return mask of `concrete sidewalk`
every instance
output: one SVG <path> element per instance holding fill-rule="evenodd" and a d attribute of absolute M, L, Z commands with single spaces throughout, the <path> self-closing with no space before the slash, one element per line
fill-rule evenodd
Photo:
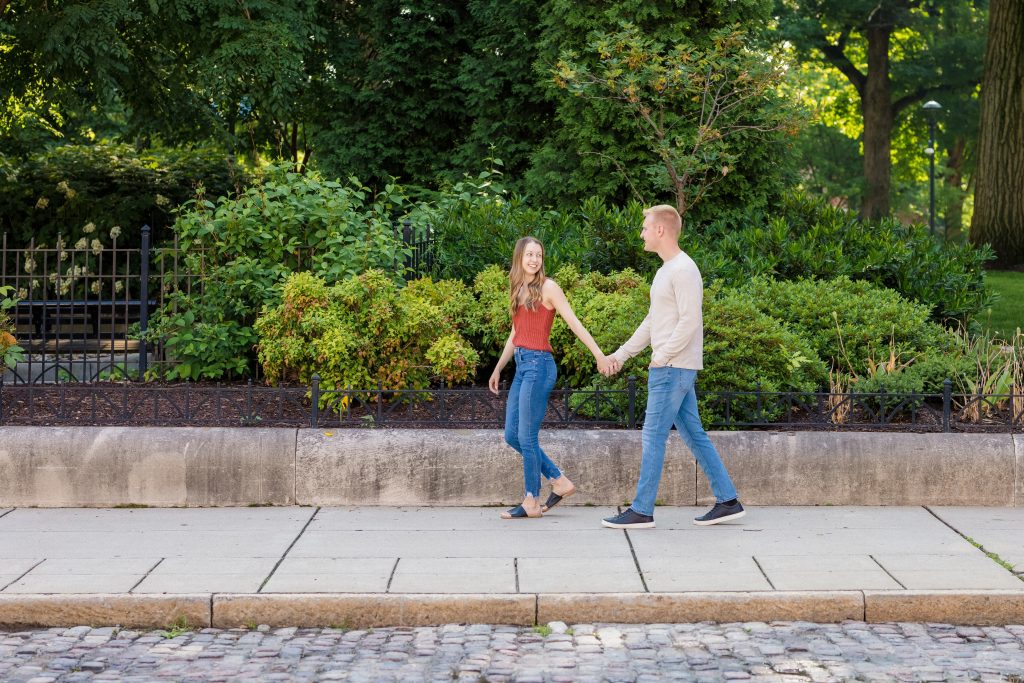
<path fill-rule="evenodd" d="M 452 622 L 533 624 L 559 620 L 569 623 L 788 620 L 921 621 L 963 623 L 1024 623 L 1024 508 L 906 507 L 754 507 L 737 523 L 698 528 L 690 521 L 705 508 L 658 507 L 656 529 L 625 532 L 601 528 L 599 520 L 616 508 L 562 505 L 540 520 L 499 520 L 500 508 L 296 507 L 145 509 L 0 509 L 0 625 L 115 625 L 156 628 L 174 623 L 224 627 L 259 624 L 306 626 L 425 625 Z"/>

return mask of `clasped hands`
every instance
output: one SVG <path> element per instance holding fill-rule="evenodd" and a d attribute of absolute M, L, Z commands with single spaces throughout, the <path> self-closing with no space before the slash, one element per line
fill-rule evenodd
<path fill-rule="evenodd" d="M 604 356 L 597 359 L 597 367 L 600 374 L 606 377 L 610 377 L 621 370 L 622 364 L 615 358 L 611 356 Z"/>

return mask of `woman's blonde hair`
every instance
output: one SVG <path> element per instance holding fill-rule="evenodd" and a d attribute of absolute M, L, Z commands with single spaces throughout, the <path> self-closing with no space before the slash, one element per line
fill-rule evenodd
<path fill-rule="evenodd" d="M 535 277 L 530 282 L 526 282 L 528 276 L 522 266 L 523 255 L 527 247 L 531 244 L 537 244 L 541 249 L 543 258 L 544 246 L 536 237 L 526 236 L 517 241 L 514 248 L 509 278 L 510 282 L 510 314 L 514 316 L 519 306 L 519 293 L 525 284 L 526 290 L 526 297 L 523 303 L 529 311 L 535 310 L 538 302 L 542 300 L 542 286 L 546 280 L 546 276 L 542 260 L 541 266 Z"/>

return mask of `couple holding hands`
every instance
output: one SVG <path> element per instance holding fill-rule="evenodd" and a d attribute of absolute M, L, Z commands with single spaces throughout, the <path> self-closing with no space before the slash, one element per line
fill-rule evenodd
<path fill-rule="evenodd" d="M 594 355 L 599 372 L 606 377 L 618 373 L 626 361 L 651 345 L 647 404 L 642 433 L 642 460 L 636 493 L 629 508 L 619 514 L 602 520 L 602 526 L 618 529 L 654 528 L 654 507 L 663 467 L 666 443 L 673 423 L 709 480 L 716 502 L 712 509 L 693 521 L 699 525 L 709 525 L 739 518 L 745 514 L 733 484 L 716 449 L 702 427 L 694 386 L 697 373 L 703 366 L 702 279 L 697 265 L 678 245 L 682 222 L 676 208 L 663 204 L 645 210 L 641 235 L 645 251 L 657 253 L 663 262 L 651 285 L 649 313 L 633 335 L 613 353 L 606 356 L 577 318 L 559 285 L 545 275 L 543 246 L 536 238 L 524 237 L 515 244 L 510 275 L 510 311 L 513 328 L 489 381 L 489 389 L 497 395 L 501 371 L 515 356 L 515 376 L 507 397 L 505 441 L 523 457 L 525 496 L 521 504 L 501 514 L 504 519 L 537 518 L 577 490 L 575 486 L 540 448 L 538 434 L 557 375 L 549 337 L 556 312 L 580 340 Z M 551 481 L 552 491 L 543 505 L 540 501 L 541 475 Z"/>

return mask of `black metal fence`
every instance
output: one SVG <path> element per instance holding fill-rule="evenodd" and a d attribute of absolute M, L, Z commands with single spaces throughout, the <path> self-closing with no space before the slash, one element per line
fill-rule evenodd
<path fill-rule="evenodd" d="M 139 334 L 147 329 L 149 315 L 163 306 L 175 292 L 192 292 L 203 287 L 201 274 L 187 268 L 178 242 L 151 249 L 149 226 L 142 226 L 140 247 L 118 246 L 119 232 L 98 233 L 95 228 L 72 245 L 59 236 L 53 245 L 37 245 L 33 239 L 27 246 L 10 245 L 6 232 L 0 238 L 0 286 L 10 286 L 18 302 L 11 311 L 17 343 L 25 350 L 24 361 L 12 369 L 0 368 L 8 384 L 58 383 L 62 381 L 88 382 L 144 378 L 148 370 L 167 364 L 161 343 L 149 344 Z M 433 263 L 433 235 L 429 226 L 413 226 L 408 220 L 393 224 L 395 235 L 405 243 L 404 261 L 393 264 L 403 275 L 429 273 Z M 312 256 L 309 248 L 302 253 Z"/>
<path fill-rule="evenodd" d="M 237 385 L 178 383 L 174 384 L 119 382 L 6 385 L 0 380 L 0 425 L 125 425 L 350 428 L 428 427 L 441 428 L 495 428 L 503 426 L 507 391 L 494 395 L 484 388 L 405 390 L 323 390 L 315 377 L 311 386 L 267 387 L 253 384 Z M 954 393 L 948 380 L 942 394 L 739 392 L 701 392 L 706 427 L 710 429 L 843 430 L 879 430 L 925 432 L 1024 433 L 1024 395 L 978 395 Z M 639 428 L 643 422 L 643 387 L 632 377 L 624 389 L 554 390 L 543 425 L 558 428 Z"/>

